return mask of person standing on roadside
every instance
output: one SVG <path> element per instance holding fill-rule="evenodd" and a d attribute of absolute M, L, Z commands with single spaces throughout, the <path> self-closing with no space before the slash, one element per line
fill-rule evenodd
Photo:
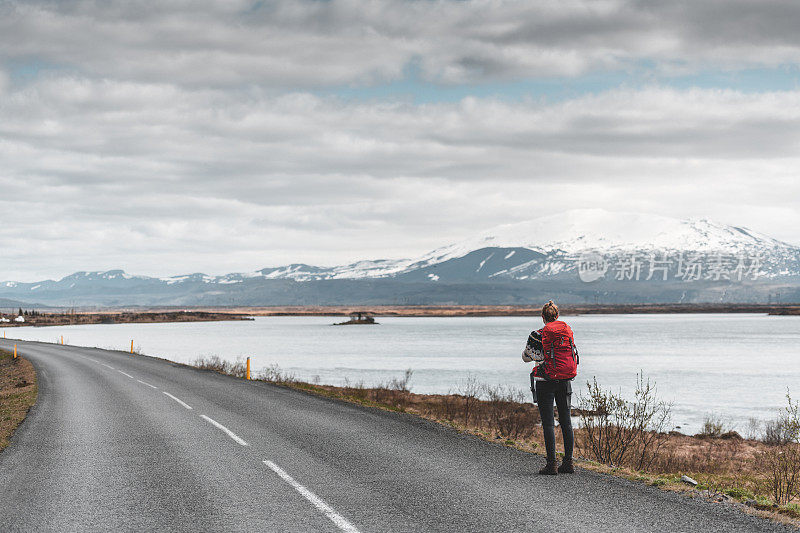
<path fill-rule="evenodd" d="M 531 333 L 522 356 L 525 362 L 535 361 L 537 364 L 531 373 L 531 389 L 538 407 L 542 424 L 547 458 L 546 466 L 538 472 L 543 475 L 557 475 L 557 473 L 574 473 L 573 458 L 574 438 L 571 421 L 571 399 L 572 391 L 571 382 L 577 374 L 578 356 L 571 328 L 562 321 L 558 320 L 559 314 L 558 308 L 551 299 L 542 309 L 542 316 L 544 327 Z M 558 417 L 564 444 L 564 457 L 560 466 L 556 469 L 554 402 L 558 410 Z"/>

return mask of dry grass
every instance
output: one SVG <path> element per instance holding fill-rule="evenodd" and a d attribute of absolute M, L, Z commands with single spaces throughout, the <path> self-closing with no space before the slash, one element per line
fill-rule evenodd
<path fill-rule="evenodd" d="M 247 320 L 246 315 L 230 313 L 214 313 L 202 311 L 170 311 L 168 312 L 101 312 L 91 313 L 87 312 L 75 313 L 42 312 L 35 315 L 26 316 L 24 324 L 15 322 L 16 313 L 0 313 L 0 316 L 13 320 L 4 327 L 19 327 L 100 324 L 145 323 L 194 322 L 241 320 Z"/>
<path fill-rule="evenodd" d="M 13 359 L 12 354 L 4 350 L 0 350 L 0 452 L 7 446 L 14 431 L 25 418 L 31 406 L 35 403 L 37 396 L 36 374 L 30 362 L 21 357 Z"/>
<path fill-rule="evenodd" d="M 238 313 L 250 316 L 347 316 L 353 312 L 365 311 L 377 317 L 396 316 L 416 317 L 483 316 L 540 316 L 542 304 L 522 305 L 375 305 L 366 304 L 341 306 L 303 305 L 288 306 L 194 307 L 195 311 Z M 794 314 L 800 313 L 800 306 L 792 304 L 785 305 L 759 304 L 643 304 L 571 305 L 567 304 L 559 308 L 562 316 L 585 314 L 675 313 L 749 313 Z M 160 309 L 151 307 L 151 312 Z"/>

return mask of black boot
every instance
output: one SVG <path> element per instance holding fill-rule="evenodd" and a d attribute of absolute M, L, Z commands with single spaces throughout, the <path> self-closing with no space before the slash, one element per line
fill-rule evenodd
<path fill-rule="evenodd" d="M 539 475 L 557 475 L 558 472 L 556 468 L 556 461 L 548 461 L 545 467 L 539 470 Z"/>
<path fill-rule="evenodd" d="M 561 464 L 558 468 L 558 473 L 565 473 L 574 474 L 574 468 L 572 459 L 564 459 Z"/>

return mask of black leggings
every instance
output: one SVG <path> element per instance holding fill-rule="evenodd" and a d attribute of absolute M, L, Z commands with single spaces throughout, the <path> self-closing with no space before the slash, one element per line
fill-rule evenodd
<path fill-rule="evenodd" d="M 574 439 L 571 421 L 571 381 L 536 381 L 536 390 L 538 407 L 542 424 L 548 462 L 556 462 L 555 446 L 554 417 L 554 400 L 557 406 L 560 425 L 564 443 L 564 460 L 571 460 L 573 455 Z"/>

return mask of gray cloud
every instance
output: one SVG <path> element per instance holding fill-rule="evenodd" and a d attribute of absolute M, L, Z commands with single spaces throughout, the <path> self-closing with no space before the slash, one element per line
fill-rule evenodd
<path fill-rule="evenodd" d="M 399 79 L 410 64 L 419 66 L 423 78 L 443 84 L 550 76 L 571 76 L 592 72 L 631 68 L 644 61 L 667 70 L 692 71 L 709 67 L 726 69 L 797 64 L 800 57 L 800 41 L 795 22 L 800 19 L 800 5 L 790 0 L 673 2 L 571 0 L 567 2 L 483 1 L 418 1 L 414 2 L 337 0 L 328 2 L 286 0 L 273 2 L 130 2 L 120 1 L 4 2 L 0 8 L 0 59 L 37 62 L 75 70 L 83 75 L 146 81 L 169 79 L 179 84 L 223 86 L 251 84 L 277 88 L 317 87 L 331 85 L 365 85 Z"/>
<path fill-rule="evenodd" d="M 600 207 L 684 216 L 706 215 L 800 243 L 800 184 L 796 177 L 800 139 L 800 91 L 749 93 L 732 90 L 650 88 L 613 90 L 557 102 L 467 97 L 456 103 L 416 104 L 405 101 L 362 101 L 314 95 L 316 87 L 376 85 L 405 77 L 412 68 L 430 82 L 452 84 L 564 76 L 652 65 L 652 71 L 686 72 L 798 63 L 797 6 L 792 2 L 489 2 L 352 0 L 324 2 L 0 2 L 0 251 L 0 279 L 32 280 L 82 269 L 122 268 L 143 274 L 220 273 L 296 261 L 329 264 L 367 257 L 410 256 L 492 226 L 573 207 Z"/>
<path fill-rule="evenodd" d="M 276 96 L 256 90 L 214 90 L 65 76 L 45 78 L 7 92 L 0 112 L 1 210 L 12 223 L 0 226 L 8 277 L 28 279 L 80 269 L 123 267 L 135 272 L 169 274 L 200 270 L 217 273 L 295 261 L 331 263 L 366 257 L 412 255 L 499 223 L 532 218 L 554 209 L 585 207 L 652 211 L 679 216 L 705 214 L 800 243 L 800 186 L 795 177 L 800 130 L 800 92 L 744 94 L 735 91 L 652 89 L 636 91 L 618 90 L 556 103 L 469 98 L 457 103 L 415 105 L 392 102 L 351 102 L 299 93 Z M 55 260 L 47 265 L 41 259 L 55 253 Z"/>

